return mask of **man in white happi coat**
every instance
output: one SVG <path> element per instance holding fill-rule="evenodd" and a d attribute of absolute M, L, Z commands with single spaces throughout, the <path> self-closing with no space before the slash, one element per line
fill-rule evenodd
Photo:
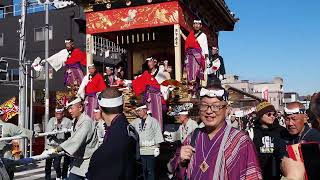
<path fill-rule="evenodd" d="M 180 141 L 183 143 L 187 136 L 192 133 L 195 129 L 199 127 L 198 123 L 190 118 L 189 116 L 189 112 L 187 111 L 182 111 L 178 113 L 178 120 L 181 124 L 176 132 L 167 132 L 167 131 L 164 133 L 166 136 L 165 140 L 169 142 Z"/>
<path fill-rule="evenodd" d="M 73 119 L 73 130 L 69 139 L 65 141 L 56 148 L 47 150 L 42 154 L 48 154 L 48 155 L 56 153 L 63 152 L 72 157 L 72 161 L 71 165 L 70 172 L 68 179 L 77 180 L 82 180 L 86 179 L 86 174 L 88 170 L 90 159 L 92 155 L 98 147 L 97 122 L 92 120 L 89 116 L 84 113 L 84 107 L 83 102 L 81 98 L 72 98 L 66 106 L 69 112 Z"/>
<path fill-rule="evenodd" d="M 69 163 L 70 165 L 70 159 L 68 156 L 64 156 L 63 167 L 61 172 L 61 162 L 62 156 L 56 156 L 58 157 L 50 158 L 46 159 L 45 168 L 45 179 L 47 180 L 51 180 L 51 172 L 52 162 L 56 173 L 57 177 L 56 179 L 58 180 L 67 178 Z M 66 131 L 71 128 L 72 128 L 72 121 L 68 118 L 64 116 L 64 111 L 63 107 L 57 107 L 55 110 L 55 116 L 49 119 L 49 121 L 46 128 L 46 132 L 60 131 L 64 130 Z M 61 133 L 59 134 L 47 136 L 46 150 L 47 149 L 55 148 L 57 147 L 67 139 L 70 137 L 69 133 Z"/>
<path fill-rule="evenodd" d="M 97 133 L 99 140 L 99 145 L 101 145 L 103 141 L 105 134 L 105 130 L 106 124 L 104 120 L 102 119 L 101 110 L 99 108 L 95 108 L 97 109 L 94 109 L 94 120 L 98 122 L 97 127 L 97 131 L 98 135 Z"/>
<path fill-rule="evenodd" d="M 132 122 L 131 123 L 135 128 L 139 135 L 140 141 L 140 153 L 143 165 L 144 174 L 145 180 L 155 180 L 155 157 L 157 157 L 160 153 L 160 149 L 159 151 L 160 143 L 164 142 L 159 122 L 148 114 L 148 110 L 146 105 L 143 105 L 135 109 L 139 118 L 136 119 Z"/>
<path fill-rule="evenodd" d="M 24 136 L 28 138 L 30 141 L 33 137 L 35 132 L 32 131 L 19 126 L 17 126 L 11 123 L 5 122 L 4 119 L 5 111 L 1 109 L 0 110 L 0 132 L 1 138 L 7 137 L 20 136 Z M 15 166 L 9 164 L 10 160 L 7 159 L 14 159 L 14 157 L 12 151 L 12 141 L 0 141 L 0 157 L 3 162 L 5 170 L 4 172 L 2 167 L 1 169 L 0 167 L 2 176 L 11 179 L 13 179 L 14 175 Z"/>

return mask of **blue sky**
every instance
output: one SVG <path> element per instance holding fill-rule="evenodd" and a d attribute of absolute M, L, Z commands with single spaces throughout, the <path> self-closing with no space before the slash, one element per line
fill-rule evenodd
<path fill-rule="evenodd" d="M 306 1 L 296 0 L 226 0 L 229 7 L 241 20 L 236 24 L 234 31 L 228 32 L 221 32 L 219 38 L 220 54 L 224 57 L 227 73 L 239 75 L 241 79 L 248 79 L 254 81 L 261 81 L 272 80 L 273 77 L 278 76 L 284 78 L 284 91 L 295 91 L 302 95 L 310 94 L 320 90 L 320 0 L 310 0 Z"/>

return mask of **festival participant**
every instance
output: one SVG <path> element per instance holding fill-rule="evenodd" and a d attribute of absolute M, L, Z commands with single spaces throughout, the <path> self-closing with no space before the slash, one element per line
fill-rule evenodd
<path fill-rule="evenodd" d="M 212 47 L 212 54 L 209 61 L 207 63 L 207 70 L 208 78 L 211 79 L 215 78 L 216 79 L 223 79 L 223 75 L 225 74 L 225 70 L 224 66 L 223 59 L 219 54 L 219 49 L 216 47 Z M 219 70 L 219 74 L 218 72 Z"/>
<path fill-rule="evenodd" d="M 177 132 L 169 133 L 171 132 L 167 132 L 163 133 L 166 135 L 167 134 L 169 135 L 165 140 L 169 142 L 175 141 L 177 140 L 183 143 L 188 136 L 190 134 L 197 128 L 199 127 L 198 123 L 190 118 L 189 116 L 189 112 L 187 111 L 182 111 L 178 113 L 178 119 L 181 124 L 178 129 Z M 173 139 L 174 137 L 178 137 L 180 139 Z M 173 133 L 177 133 L 177 135 L 173 135 Z"/>
<path fill-rule="evenodd" d="M 99 145 L 101 145 L 103 141 L 103 139 L 105 135 L 105 129 L 106 125 L 103 119 L 102 118 L 101 111 L 98 106 L 95 110 L 94 108 L 94 120 L 96 120 L 98 122 L 97 129 L 98 127 L 97 131 L 98 135 L 97 133 L 99 140 Z"/>
<path fill-rule="evenodd" d="M 157 59 L 151 57 L 146 59 L 148 63 L 148 70 L 143 72 L 143 74 L 139 76 L 134 80 L 132 80 L 132 87 L 134 92 L 136 96 L 138 96 L 142 94 L 144 95 L 143 99 L 143 103 L 147 105 L 148 109 L 151 111 L 152 117 L 153 117 L 159 121 L 161 129 L 163 128 L 163 112 L 165 112 L 166 108 L 166 103 L 161 92 L 161 83 L 167 80 L 164 74 L 163 73 L 164 71 L 158 67 L 157 63 Z"/>
<path fill-rule="evenodd" d="M 160 126 L 159 121 L 147 114 L 148 110 L 146 105 L 142 105 L 135 109 L 138 116 L 138 118 L 131 122 L 133 126 L 137 131 L 139 135 L 140 141 L 140 153 L 143 165 L 144 177 L 145 180 L 155 180 L 155 161 L 156 161 L 155 157 L 157 157 L 160 153 L 160 149 L 159 151 L 160 143 L 164 142 L 163 138 L 162 133 Z"/>
<path fill-rule="evenodd" d="M 254 145 L 248 136 L 242 132 L 226 125 L 225 119 L 226 117 L 227 102 L 228 96 L 226 90 L 219 86 L 208 86 L 210 87 L 200 89 L 200 103 L 199 107 L 200 118 L 206 127 L 198 129 L 188 136 L 184 142 L 182 148 L 178 149 L 176 154 L 170 162 L 172 168 L 175 172 L 178 179 L 190 178 L 190 180 L 207 179 L 221 180 L 226 179 L 232 180 L 245 179 L 253 179 L 257 180 L 262 179 L 261 172 Z"/>
<path fill-rule="evenodd" d="M 63 151 L 68 155 L 72 157 L 71 167 L 68 179 L 73 180 L 83 180 L 86 178 L 86 174 L 88 170 L 90 159 L 93 153 L 98 147 L 98 140 L 96 132 L 96 122 L 92 120 L 89 116 L 84 113 L 84 107 L 82 99 L 78 97 L 75 97 L 70 99 L 66 106 L 69 112 L 73 119 L 73 130 L 71 133 L 71 137 L 55 148 L 44 151 L 43 154 L 48 155 L 56 153 Z"/>
<path fill-rule="evenodd" d="M 255 145 L 257 150 L 263 177 L 264 180 L 280 180 L 281 176 L 280 166 L 281 160 L 284 156 L 288 156 L 286 152 L 286 145 L 283 139 L 286 132 L 285 128 L 279 125 L 279 123 L 275 121 L 276 117 L 276 111 L 274 107 L 271 103 L 267 102 L 262 102 L 257 105 L 256 110 L 257 119 L 255 120 L 253 128 L 249 129 L 249 134 Z"/>
<path fill-rule="evenodd" d="M 138 152 L 138 145 L 139 137 L 133 127 L 129 123 L 127 119 L 123 113 L 123 97 L 120 91 L 115 88 L 106 88 L 99 96 L 98 101 L 102 114 L 102 118 L 105 122 L 107 126 L 106 129 L 106 133 L 102 144 L 94 153 L 91 159 L 87 176 L 88 180 L 129 180 L 136 179 L 136 156 Z M 136 135 L 136 140 L 133 139 L 131 135 L 132 133 Z"/>
<path fill-rule="evenodd" d="M 64 156 L 63 167 L 61 172 L 61 162 L 62 156 L 56 156 L 58 157 L 50 158 L 46 159 L 45 168 L 45 179 L 47 180 L 51 180 L 51 172 L 52 162 L 56 172 L 57 180 L 64 179 L 66 179 L 68 174 L 68 168 L 70 163 L 70 159 L 68 156 Z M 59 131 L 69 129 L 72 127 L 72 122 L 69 118 L 65 117 L 64 116 L 64 111 L 63 107 L 56 107 L 55 112 L 55 117 L 50 118 L 46 128 L 46 132 Z M 63 142 L 69 137 L 67 133 L 66 134 L 60 133 L 62 134 L 51 135 L 47 137 L 47 141 L 46 148 L 54 148 L 58 146 Z"/>
<path fill-rule="evenodd" d="M 185 63 L 185 67 L 187 71 L 187 79 L 193 86 L 193 92 L 192 94 L 194 98 L 198 90 L 200 86 L 200 80 L 204 80 L 206 75 L 204 75 L 204 72 L 206 68 L 206 62 L 208 59 L 209 50 L 208 49 L 208 43 L 206 34 L 201 31 L 202 25 L 202 24 L 201 20 L 194 20 L 193 25 L 193 30 L 188 36 L 188 37 L 185 36 L 182 31 L 180 31 L 181 35 L 185 41 L 185 52 L 186 58 Z"/>
<path fill-rule="evenodd" d="M 89 117 L 93 118 L 94 109 L 98 106 L 97 103 L 97 93 L 103 91 L 106 87 L 103 77 L 100 73 L 98 73 L 94 64 L 92 64 L 88 66 L 88 68 L 89 74 L 85 76 L 79 88 L 77 95 L 78 96 L 84 99 L 85 97 L 85 111 Z"/>
<path fill-rule="evenodd" d="M 289 103 L 285 109 L 285 119 L 286 127 L 288 131 L 288 135 L 286 138 L 287 144 L 295 144 L 303 142 L 319 142 L 320 144 L 320 132 L 319 132 L 315 129 L 311 129 L 308 125 L 307 123 L 308 117 L 306 114 L 306 110 L 304 106 L 304 105 L 299 102 L 291 102 L 293 103 Z"/>
<path fill-rule="evenodd" d="M 24 136 L 28 138 L 31 141 L 34 135 L 34 132 L 29 130 L 4 121 L 5 112 L 1 109 L 0 110 L 0 124 L 1 136 L 2 138 L 7 137 L 20 136 Z M 12 149 L 12 143 L 7 141 L 0 141 L 0 157 L 2 160 L 5 166 L 5 168 L 7 172 L 8 178 L 10 178 L 12 180 L 14 177 L 14 173 L 15 167 L 11 165 L 7 164 L 7 160 L 5 159 L 13 159 L 11 151 Z"/>
<path fill-rule="evenodd" d="M 104 79 L 106 86 L 109 87 L 116 84 L 116 78 L 114 74 L 113 67 L 107 66 L 106 66 L 105 70 L 105 74 Z"/>
<path fill-rule="evenodd" d="M 64 49 L 48 58 L 47 60 L 41 60 L 39 57 L 36 59 L 32 65 L 36 71 L 42 71 L 42 67 L 45 62 L 46 61 L 57 71 L 63 66 L 65 66 L 66 67 L 64 77 L 64 85 L 69 89 L 73 88 L 74 86 L 79 87 L 81 83 L 84 76 L 84 74 L 82 70 L 82 66 L 86 67 L 87 64 L 86 59 L 86 54 L 79 49 L 75 48 L 73 39 L 66 39 L 65 42 L 65 49 Z"/>

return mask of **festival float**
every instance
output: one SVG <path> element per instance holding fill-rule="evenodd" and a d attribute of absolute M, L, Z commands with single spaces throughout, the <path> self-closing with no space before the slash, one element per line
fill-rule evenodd
<path fill-rule="evenodd" d="M 97 55 L 108 57 L 112 54 L 118 54 L 119 57 L 125 57 L 126 71 L 127 79 L 133 79 L 135 75 L 141 74 L 141 70 L 146 58 L 156 56 L 159 61 L 167 61 L 172 68 L 171 81 L 165 82 L 174 84 L 176 88 L 170 95 L 166 103 L 173 104 L 182 104 L 188 102 L 192 102 L 186 80 L 183 75 L 184 49 L 184 44 L 180 34 L 180 29 L 187 34 L 192 30 L 192 24 L 194 19 L 201 19 L 203 23 L 202 31 L 207 35 L 209 47 L 218 47 L 218 39 L 220 31 L 233 31 L 237 19 L 229 9 L 224 0 L 193 0 L 191 1 L 183 0 L 95 0 L 85 1 L 78 0 L 74 2 L 80 5 L 84 8 L 86 21 L 86 42 L 87 64 L 91 64 L 92 62 L 101 61 Z M 130 112 L 130 99 L 133 95 L 131 92 L 125 91 L 125 99 Z"/>

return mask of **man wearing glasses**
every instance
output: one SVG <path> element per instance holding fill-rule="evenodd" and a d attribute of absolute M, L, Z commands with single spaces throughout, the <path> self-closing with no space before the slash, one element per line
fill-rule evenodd
<path fill-rule="evenodd" d="M 274 107 L 271 103 L 267 102 L 262 102 L 256 106 L 256 113 L 257 117 L 254 123 L 254 127 L 249 130 L 249 134 L 255 145 L 257 151 L 264 180 L 277 180 L 281 179 L 281 174 L 280 167 L 281 159 L 285 156 L 287 156 L 285 142 L 283 138 L 286 132 L 285 128 L 279 125 L 280 124 L 276 121 L 276 111 Z"/>
<path fill-rule="evenodd" d="M 190 134 L 184 142 L 180 150 L 179 148 L 170 163 L 178 179 L 183 179 L 187 177 L 189 179 L 227 179 L 231 180 L 242 179 L 250 179 L 261 180 L 262 178 L 257 157 L 253 143 L 247 135 L 227 125 L 225 120 L 227 107 L 228 95 L 225 89 L 220 86 L 208 86 L 210 87 L 200 89 L 200 103 L 199 107 L 200 118 L 206 127 L 195 130 L 192 134 Z"/>
<path fill-rule="evenodd" d="M 304 105 L 298 102 L 293 102 L 289 104 L 288 104 L 286 108 L 285 109 L 285 123 L 289 134 L 286 140 L 287 140 L 287 144 L 295 144 L 305 142 L 320 142 L 320 133 L 316 129 L 312 129 L 308 126 L 307 122 L 308 118 Z"/>

